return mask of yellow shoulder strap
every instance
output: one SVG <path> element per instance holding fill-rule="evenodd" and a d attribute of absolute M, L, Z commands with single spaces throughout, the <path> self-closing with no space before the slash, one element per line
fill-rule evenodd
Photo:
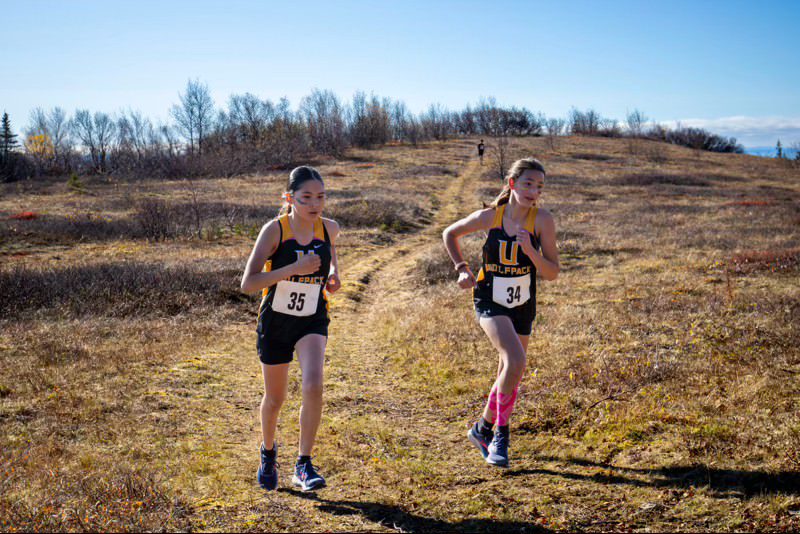
<path fill-rule="evenodd" d="M 498 206 L 495 210 L 495 214 L 492 226 L 492 228 L 502 228 L 502 223 L 504 211 L 506 204 L 502 204 L 504 205 Z"/>
<path fill-rule="evenodd" d="M 321 217 L 315 221 L 314 228 L 314 239 L 324 240 L 324 224 Z"/>
<path fill-rule="evenodd" d="M 535 222 L 538 210 L 538 207 L 534 206 L 529 211 L 528 216 L 525 223 L 525 229 L 532 234 L 534 233 Z"/>
<path fill-rule="evenodd" d="M 270 272 L 271 270 L 272 264 L 272 260 L 267 260 L 262 271 L 263 272 Z M 266 287 L 262 289 L 262 298 L 266 297 L 268 293 L 270 288 Z"/>
<path fill-rule="evenodd" d="M 282 234 L 281 238 L 281 242 L 283 242 L 294 237 L 289 220 L 288 214 L 284 214 L 284 215 L 280 217 L 279 221 L 281 226 Z"/>

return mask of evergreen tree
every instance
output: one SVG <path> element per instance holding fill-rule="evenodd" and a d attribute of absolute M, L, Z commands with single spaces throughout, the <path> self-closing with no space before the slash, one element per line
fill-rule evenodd
<path fill-rule="evenodd" d="M 4 112 L 2 119 L 2 123 L 0 127 L 0 163 L 5 164 L 9 159 L 9 153 L 19 145 L 16 140 L 17 135 L 12 133 L 10 122 L 7 112 Z"/>

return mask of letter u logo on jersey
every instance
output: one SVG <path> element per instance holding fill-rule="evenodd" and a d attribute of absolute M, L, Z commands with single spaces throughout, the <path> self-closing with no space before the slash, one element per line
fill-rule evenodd
<path fill-rule="evenodd" d="M 508 242 L 503 240 L 499 240 L 499 257 L 501 264 L 506 265 L 517 265 L 518 251 L 519 244 L 515 241 L 512 243 L 510 257 L 508 253 Z"/>

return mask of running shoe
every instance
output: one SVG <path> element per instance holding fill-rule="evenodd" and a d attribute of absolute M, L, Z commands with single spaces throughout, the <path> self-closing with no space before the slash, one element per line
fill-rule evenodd
<path fill-rule="evenodd" d="M 476 425 L 472 425 L 468 431 L 467 436 L 470 442 L 478 449 L 482 456 L 482 458 L 486 459 L 488 455 L 488 450 L 489 440 L 483 433 L 476 429 Z"/>
<path fill-rule="evenodd" d="M 312 491 L 324 487 L 326 484 L 325 479 L 318 473 L 316 471 L 310 460 L 308 461 L 296 464 L 292 482 L 295 487 L 300 487 L 303 492 Z"/>
<path fill-rule="evenodd" d="M 267 451 L 262 443 L 260 450 L 261 462 L 257 474 L 258 481 L 261 486 L 268 491 L 276 490 L 278 484 L 277 455 L 277 444 L 274 444 L 272 451 Z"/>
<path fill-rule="evenodd" d="M 488 454 L 485 459 L 489 464 L 501 467 L 507 467 L 509 462 L 508 455 L 509 435 L 499 432 L 495 432 L 494 436 L 491 442 L 488 446 Z"/>

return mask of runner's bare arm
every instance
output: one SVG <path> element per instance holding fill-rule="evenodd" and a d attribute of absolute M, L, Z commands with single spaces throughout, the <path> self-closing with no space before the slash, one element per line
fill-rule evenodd
<path fill-rule="evenodd" d="M 322 218 L 328 232 L 331 243 L 331 266 L 326 285 L 327 292 L 334 293 L 341 287 L 341 283 L 338 262 L 338 258 L 335 245 L 335 241 L 339 234 L 340 228 L 338 224 L 334 220 Z"/>
<path fill-rule="evenodd" d="M 538 274 L 545 280 L 551 281 L 556 279 L 560 271 L 559 257 L 556 242 L 555 224 L 552 215 L 546 210 L 540 209 L 537 218 L 536 227 L 540 229 L 539 234 L 541 246 L 541 253 L 533 248 L 530 233 L 523 229 L 520 232 L 523 244 L 523 252 L 528 255 L 536 267 Z"/>
<path fill-rule="evenodd" d="M 288 278 L 296 274 L 306 274 L 300 271 L 307 270 L 310 266 L 303 265 L 314 260 L 313 255 L 304 256 L 294 263 L 273 271 L 262 272 L 265 264 L 278 247 L 280 239 L 280 223 L 274 219 L 262 227 L 253 249 L 247 262 L 240 286 L 242 291 L 246 293 L 254 293 Z"/>
<path fill-rule="evenodd" d="M 458 265 L 464 262 L 460 247 L 458 240 L 461 236 L 483 230 L 488 230 L 491 226 L 494 216 L 494 209 L 489 208 L 480 210 L 474 212 L 468 216 L 452 224 L 444 230 L 443 235 L 444 244 L 454 264 Z"/>
<path fill-rule="evenodd" d="M 469 266 L 468 262 L 464 261 L 458 240 L 461 236 L 482 230 L 488 230 L 492 223 L 494 216 L 494 209 L 489 209 L 479 210 L 449 226 L 443 233 L 444 244 L 459 275 L 457 282 L 460 288 L 467 289 L 475 287 L 477 283 L 476 279 Z"/>

